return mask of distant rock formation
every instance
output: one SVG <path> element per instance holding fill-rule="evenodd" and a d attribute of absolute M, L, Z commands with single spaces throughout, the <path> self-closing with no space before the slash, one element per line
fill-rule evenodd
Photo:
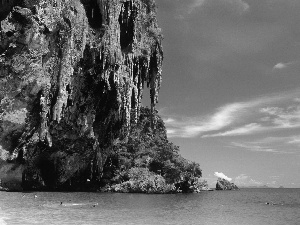
<path fill-rule="evenodd" d="M 216 190 L 239 190 L 239 189 L 234 183 L 230 183 L 230 182 L 224 179 L 219 178 L 216 184 Z"/>

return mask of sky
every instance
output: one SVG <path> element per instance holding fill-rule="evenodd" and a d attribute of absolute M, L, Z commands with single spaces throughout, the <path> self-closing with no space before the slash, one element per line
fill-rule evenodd
<path fill-rule="evenodd" d="M 300 188 L 300 20 L 300 0 L 156 0 L 158 7 L 158 23 L 162 29 L 164 38 L 163 43 L 164 56 L 163 71 L 163 82 L 160 92 L 158 108 L 160 114 L 164 119 L 170 141 L 179 146 L 184 157 L 199 163 L 203 171 L 203 179 L 207 180 L 211 187 L 215 186 L 218 174 L 222 174 L 239 186 L 256 186 L 267 185 L 271 187 L 289 187 Z"/>

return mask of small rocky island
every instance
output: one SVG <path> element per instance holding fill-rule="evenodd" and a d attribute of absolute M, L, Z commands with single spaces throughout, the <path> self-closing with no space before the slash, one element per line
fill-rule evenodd
<path fill-rule="evenodd" d="M 216 185 L 216 190 L 239 190 L 239 188 L 233 183 L 232 183 L 225 179 L 219 178 L 218 179 Z"/>

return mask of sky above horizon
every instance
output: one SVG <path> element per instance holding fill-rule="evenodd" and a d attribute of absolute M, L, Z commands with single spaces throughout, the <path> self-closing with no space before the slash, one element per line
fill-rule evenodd
<path fill-rule="evenodd" d="M 164 51 L 163 78 L 158 107 L 159 113 L 164 119 L 170 141 L 179 146 L 182 155 L 186 158 L 200 163 L 204 177 L 212 187 L 216 184 L 215 172 L 223 173 L 239 186 L 254 186 L 267 185 L 273 187 L 300 187 L 300 75 L 300 0 L 156 0 L 158 7 L 158 22 L 164 34 L 163 47 Z"/>

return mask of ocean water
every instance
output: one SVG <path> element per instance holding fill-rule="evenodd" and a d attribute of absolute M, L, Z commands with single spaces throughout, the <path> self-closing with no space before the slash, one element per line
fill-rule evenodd
<path fill-rule="evenodd" d="M 231 225 L 235 224 L 240 225 L 286 225 L 290 224 L 295 225 L 300 225 L 300 189 L 268 189 L 242 189 L 239 191 L 224 191 L 202 192 L 198 194 L 181 194 L 159 195 L 133 194 L 103 193 L 90 193 L 80 192 L 76 193 L 48 192 L 20 193 L 22 192 L 0 192 L 0 225 L 62 224 L 82 224 L 87 225 L 102 224 L 107 225 L 111 224 L 116 225 L 134 224 L 145 225 L 161 225 L 159 224 L 182 225 L 200 224 L 207 225 Z"/>

